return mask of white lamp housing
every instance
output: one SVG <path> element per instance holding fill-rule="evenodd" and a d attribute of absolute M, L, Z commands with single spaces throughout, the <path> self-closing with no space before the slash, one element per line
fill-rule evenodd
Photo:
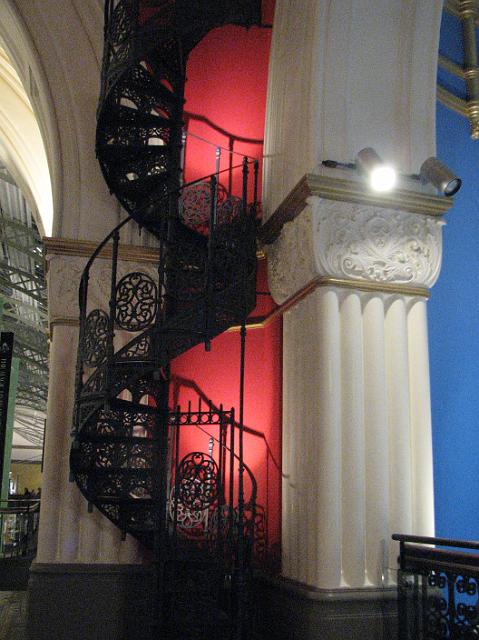
<path fill-rule="evenodd" d="M 393 167 L 384 163 L 378 155 L 375 150 L 370 148 L 365 148 L 358 152 L 356 159 L 356 164 L 368 177 L 370 186 L 374 191 L 383 192 L 391 191 L 395 187 L 397 180 L 397 173 Z"/>
<path fill-rule="evenodd" d="M 441 194 L 448 197 L 455 195 L 460 189 L 463 181 L 458 177 L 446 166 L 434 157 L 429 157 L 422 165 L 420 169 L 420 174 L 421 180 L 425 183 L 429 182 L 438 189 Z"/>

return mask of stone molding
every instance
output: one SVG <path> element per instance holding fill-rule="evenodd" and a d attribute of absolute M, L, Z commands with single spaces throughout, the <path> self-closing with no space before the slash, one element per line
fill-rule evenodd
<path fill-rule="evenodd" d="M 48 254 L 67 256 L 84 257 L 89 258 L 97 248 L 99 243 L 94 241 L 80 240 L 75 240 L 67 238 L 54 237 L 42 239 Z M 157 263 L 159 256 L 159 249 L 156 248 L 124 244 L 119 244 L 119 258 L 122 260 L 128 260 L 140 263 Z M 112 253 L 111 246 L 111 242 L 102 249 L 100 254 L 102 258 L 111 258 Z"/>
<path fill-rule="evenodd" d="M 440 271 L 442 248 L 442 227 L 445 221 L 439 216 L 433 216 L 369 205 L 327 199 L 311 195 L 307 200 L 307 205 L 299 216 L 284 225 L 281 235 L 275 243 L 267 247 L 269 262 L 269 280 L 272 294 L 277 304 L 281 304 L 315 279 L 324 278 L 357 284 L 359 289 L 363 283 L 380 291 L 390 292 L 393 285 L 399 292 L 403 286 L 406 294 L 412 289 L 422 289 L 425 293 L 436 281 Z"/>

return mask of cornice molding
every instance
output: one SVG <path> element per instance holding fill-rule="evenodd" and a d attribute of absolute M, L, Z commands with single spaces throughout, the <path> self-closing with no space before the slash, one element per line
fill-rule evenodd
<path fill-rule="evenodd" d="M 371 191 L 365 183 L 357 181 L 334 178 L 313 174 L 306 174 L 297 184 L 259 231 L 259 239 L 262 244 L 271 244 L 278 238 L 284 225 L 297 217 L 305 209 L 308 197 L 315 196 L 328 200 L 339 201 L 390 209 L 432 216 L 443 216 L 453 204 L 452 199 L 403 189 L 398 189 L 391 193 L 379 194 Z"/>
<path fill-rule="evenodd" d="M 45 237 L 43 240 L 47 255 L 54 255 L 80 257 L 89 258 L 96 249 L 99 243 L 93 241 L 81 240 L 75 240 L 66 238 L 54 237 Z M 157 263 L 159 258 L 159 249 L 155 248 L 132 245 L 125 245 L 119 244 L 119 259 L 141 263 Z M 111 259 L 112 255 L 112 248 L 110 243 L 100 252 L 99 257 L 105 259 Z"/>
<path fill-rule="evenodd" d="M 80 257 L 84 257 L 89 258 L 95 251 L 99 243 L 93 241 L 81 240 L 76 240 L 58 237 L 43 237 L 42 239 L 47 255 L 54 255 Z M 142 263 L 154 264 L 158 263 L 159 257 L 159 248 L 145 247 L 133 245 L 125 245 L 119 244 L 119 256 L 120 260 Z M 112 255 L 111 245 L 108 245 L 100 252 L 99 257 L 105 259 L 111 259 Z M 265 254 L 263 249 L 259 247 L 257 251 L 257 259 L 265 259 Z"/>

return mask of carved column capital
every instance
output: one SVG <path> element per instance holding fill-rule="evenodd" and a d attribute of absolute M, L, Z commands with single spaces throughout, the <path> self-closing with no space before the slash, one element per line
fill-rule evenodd
<path fill-rule="evenodd" d="M 327 199 L 312 195 L 307 201 L 307 205 L 299 216 L 284 226 L 280 238 L 268 248 L 270 286 L 275 301 L 280 304 L 295 294 L 313 280 L 322 279 L 325 284 L 338 282 L 348 286 L 389 291 L 396 289 L 405 293 L 409 290 L 416 289 L 427 291 L 436 281 L 440 271 L 442 248 L 442 227 L 444 222 L 441 217 L 382 207 Z"/>

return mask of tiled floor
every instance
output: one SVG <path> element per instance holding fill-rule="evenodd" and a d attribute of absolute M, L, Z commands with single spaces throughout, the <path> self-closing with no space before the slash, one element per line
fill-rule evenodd
<path fill-rule="evenodd" d="M 4 591 L 0 591 L 0 640 L 25 640 L 26 596 L 27 595 L 25 591 L 8 592 Z"/>

